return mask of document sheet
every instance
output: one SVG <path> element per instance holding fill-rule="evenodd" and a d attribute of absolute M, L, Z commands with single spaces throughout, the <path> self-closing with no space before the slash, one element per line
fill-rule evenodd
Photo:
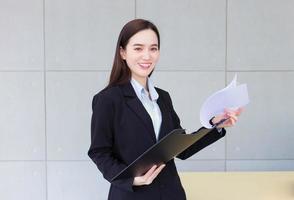
<path fill-rule="evenodd" d="M 244 107 L 245 105 L 249 103 L 249 99 L 247 87 L 247 84 L 245 84 L 237 85 L 237 75 L 235 74 L 234 78 L 228 86 L 214 93 L 206 99 L 206 100 L 203 104 L 200 110 L 200 121 L 202 125 L 203 126 L 207 128 L 212 128 L 212 125 L 208 122 L 211 118 L 224 112 L 224 109 L 227 108 L 236 109 L 240 107 Z"/>

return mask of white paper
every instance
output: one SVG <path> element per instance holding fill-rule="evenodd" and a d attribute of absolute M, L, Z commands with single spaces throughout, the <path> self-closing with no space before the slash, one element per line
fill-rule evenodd
<path fill-rule="evenodd" d="M 249 98 L 247 88 L 247 84 L 245 84 L 237 85 L 237 76 L 236 74 L 230 84 L 226 87 L 216 92 L 209 97 L 207 99 L 203 104 L 200 111 L 200 121 L 202 125 L 203 126 L 207 128 L 212 128 L 212 127 L 209 122 L 211 118 L 224 112 L 224 109 L 227 108 L 236 109 L 240 107 L 244 107 L 245 105 L 249 103 Z"/>

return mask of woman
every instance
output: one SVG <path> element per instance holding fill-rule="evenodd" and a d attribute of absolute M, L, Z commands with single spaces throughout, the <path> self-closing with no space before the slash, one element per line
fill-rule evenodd
<path fill-rule="evenodd" d="M 91 145 L 88 153 L 89 157 L 93 160 L 105 178 L 109 181 L 119 172 L 160 139 L 174 129 L 181 128 L 180 121 L 173 107 L 169 93 L 159 88 L 155 88 L 149 78 L 150 77 L 159 58 L 160 52 L 160 38 L 159 33 L 155 25 L 148 21 L 141 19 L 136 19 L 127 23 L 121 31 L 118 40 L 112 69 L 108 86 L 103 90 L 94 96 L 92 104 L 93 112 L 91 126 Z M 143 176 L 113 181 L 111 185 L 108 197 L 109 200 L 181 200 L 186 199 L 185 193 L 180 181 L 174 161 L 172 160 L 160 166 L 154 166 L 147 172 Z M 194 144 L 176 157 L 182 159 L 186 159 L 205 147 L 221 138 L 225 135 L 224 127 L 229 127 L 234 125 L 241 110 L 239 109 L 235 111 L 231 110 L 226 110 L 223 114 L 214 117 L 211 121 L 212 124 L 216 123 L 223 119 L 227 118 L 229 119 L 201 139 L 201 142 Z"/>

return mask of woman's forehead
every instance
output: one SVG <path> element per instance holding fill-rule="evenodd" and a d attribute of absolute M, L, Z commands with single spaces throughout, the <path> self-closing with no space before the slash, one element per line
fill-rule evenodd
<path fill-rule="evenodd" d="M 129 41 L 129 45 L 149 45 L 158 45 L 158 39 L 156 34 L 153 30 L 149 29 L 145 30 L 140 31 L 131 37 Z"/>

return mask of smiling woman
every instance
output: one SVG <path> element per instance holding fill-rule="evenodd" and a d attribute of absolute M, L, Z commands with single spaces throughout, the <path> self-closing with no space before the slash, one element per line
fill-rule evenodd
<path fill-rule="evenodd" d="M 160 54 L 160 38 L 159 33 L 155 25 L 147 20 L 140 19 L 136 19 L 127 23 L 121 31 L 118 40 L 112 69 L 108 86 L 100 92 L 94 96 L 92 104 L 93 111 L 91 125 L 91 144 L 88 154 L 106 179 L 111 182 L 108 200 L 182 200 L 187 199 L 183 188 L 173 159 L 166 163 L 159 166 L 155 165 L 144 174 L 145 175 L 112 181 L 110 180 L 154 144 L 174 129 L 181 128 L 180 121 L 173 107 L 169 93 L 161 89 L 154 87 L 152 81 L 149 79 L 158 61 Z M 241 113 L 238 111 L 227 110 L 222 114 L 214 117 L 210 123 L 217 123 L 224 119 L 229 119 L 220 127 L 214 129 L 200 140 L 178 155 L 177 157 L 181 159 L 186 159 L 224 136 L 226 131 L 222 128 L 232 126 L 237 120 L 237 116 Z"/>
<path fill-rule="evenodd" d="M 159 58 L 159 52 L 157 35 L 154 31 L 150 29 L 140 31 L 130 38 L 129 42 L 125 48 L 120 47 L 120 52 L 121 56 L 126 62 L 132 73 L 132 77 L 138 81 L 142 85 L 146 87 L 146 83 L 147 79 L 146 78 L 153 70 Z"/>
<path fill-rule="evenodd" d="M 151 50 L 153 59 L 154 59 L 152 65 L 154 69 L 154 67 L 159 58 L 160 40 L 160 36 L 157 27 L 149 21 L 140 19 L 135 20 L 131 21 L 124 26 L 120 33 L 117 44 L 116 49 L 114 60 L 109 82 L 108 87 L 127 83 L 131 78 L 131 71 L 129 67 L 134 67 L 135 57 L 138 58 L 147 53 Z M 147 62 L 145 61 L 141 63 L 142 68 L 144 66 L 148 68 L 149 61 Z M 153 69 L 149 73 L 149 77 L 152 73 Z M 156 59 L 153 57 L 156 56 Z M 150 60 L 149 58 L 146 59 Z"/>

